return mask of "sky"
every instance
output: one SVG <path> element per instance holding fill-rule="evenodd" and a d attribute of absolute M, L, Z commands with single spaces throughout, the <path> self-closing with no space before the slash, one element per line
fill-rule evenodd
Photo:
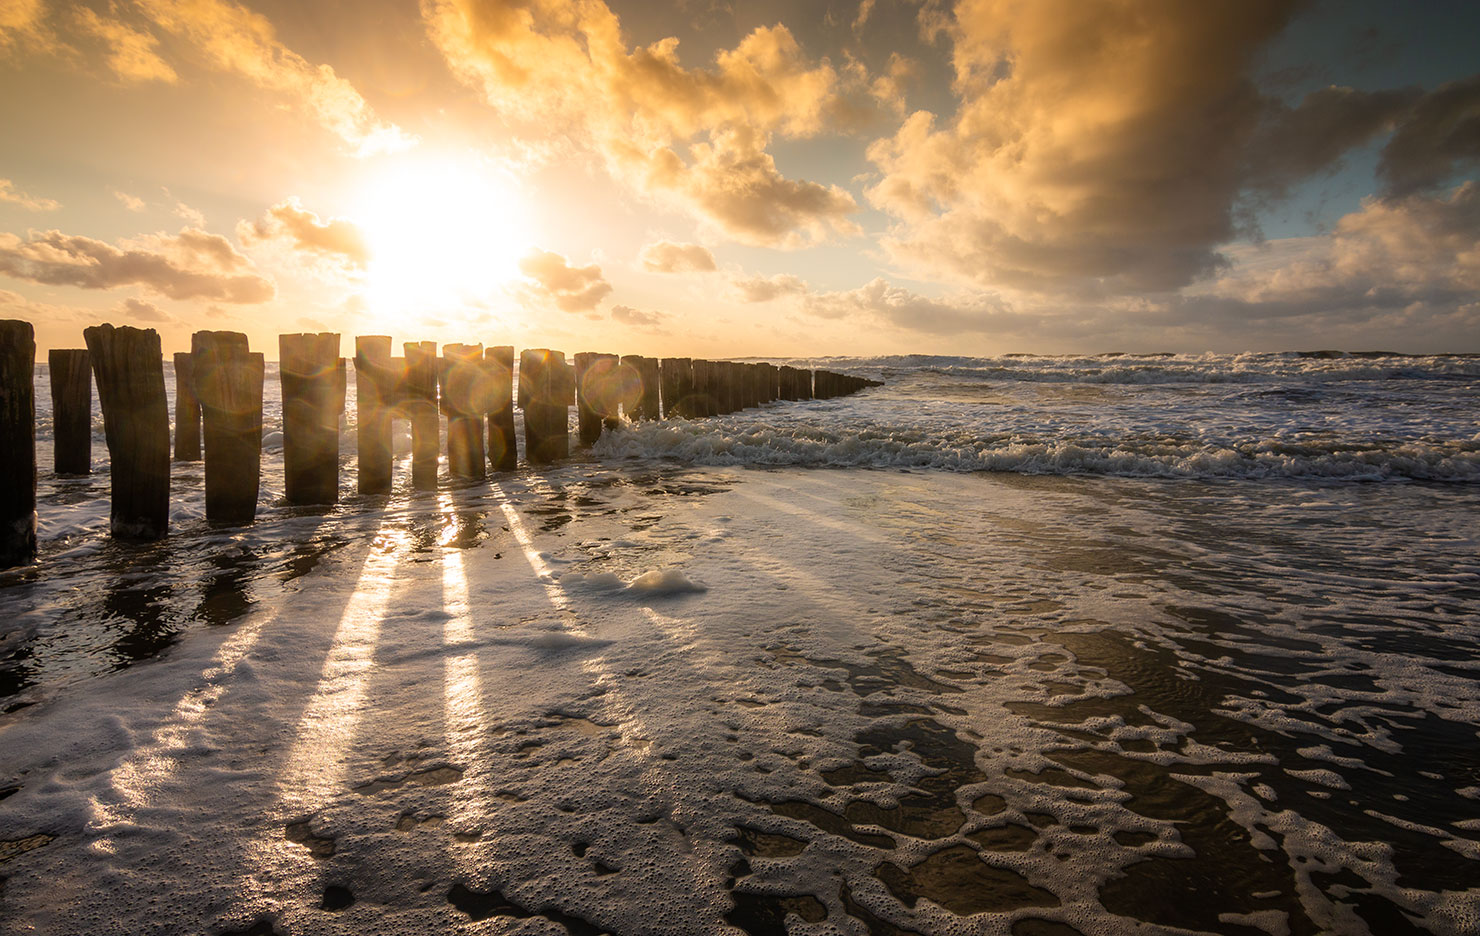
<path fill-rule="evenodd" d="M 339 331 L 350 354 L 353 335 L 696 357 L 1386 349 L 1408 352 L 1480 351 L 1480 4 L 1183 0 L 513 0 L 97 0 L 0 0 L 0 316 L 34 322 L 40 349 L 82 346 L 81 329 L 100 322 L 158 328 L 166 351 L 185 350 L 196 329 L 241 331 L 272 359 L 280 332 Z"/>

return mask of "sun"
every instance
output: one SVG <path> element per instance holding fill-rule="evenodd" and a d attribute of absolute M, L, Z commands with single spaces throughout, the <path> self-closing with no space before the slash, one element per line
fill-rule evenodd
<path fill-rule="evenodd" d="M 362 184 L 352 216 L 364 233 L 370 254 L 366 277 L 366 298 L 372 312 L 387 319 L 402 320 L 428 314 L 444 314 L 484 303 L 506 283 L 518 276 L 517 260 L 531 249 L 531 216 L 519 178 L 505 168 L 452 159 L 402 158 L 384 163 Z"/>

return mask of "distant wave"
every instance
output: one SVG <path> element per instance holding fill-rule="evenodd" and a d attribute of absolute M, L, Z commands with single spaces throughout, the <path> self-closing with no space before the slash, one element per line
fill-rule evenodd
<path fill-rule="evenodd" d="M 1080 440 L 1027 441 L 979 438 L 963 432 L 932 438 L 911 431 L 794 429 L 784 432 L 756 422 L 698 421 L 666 421 L 633 425 L 603 435 L 592 451 L 598 459 L 653 458 L 716 466 L 739 465 L 937 469 L 962 472 L 993 471 L 1033 474 L 1086 474 L 1137 477 L 1224 479 L 1313 479 L 1317 480 L 1480 482 L 1480 439 L 1445 443 L 1414 442 L 1389 447 L 1262 440 L 1224 447 L 1164 438 L 1120 439 L 1111 444 L 1095 444 Z"/>
<path fill-rule="evenodd" d="M 817 366 L 847 368 L 886 379 L 936 375 L 969 380 L 1109 384 L 1201 384 L 1256 383 L 1293 380 L 1329 382 L 1351 381 L 1480 379 L 1480 355 L 1405 355 L 1371 352 L 1333 352 L 1325 351 L 1219 355 L 1131 354 L 1118 352 L 1091 356 L 1008 355 L 991 358 L 912 355 L 865 358 L 828 359 Z"/>

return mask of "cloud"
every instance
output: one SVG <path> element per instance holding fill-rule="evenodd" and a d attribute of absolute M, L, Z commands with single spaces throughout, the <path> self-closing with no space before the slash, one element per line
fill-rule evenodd
<path fill-rule="evenodd" d="M 756 275 L 746 278 L 736 278 L 731 281 L 742 302 L 751 303 L 767 302 L 787 295 L 798 295 L 807 292 L 807 284 L 798 277 L 788 274 L 779 274 L 769 277 Z"/>
<path fill-rule="evenodd" d="M 860 230 L 846 217 L 858 209 L 853 197 L 837 186 L 783 178 L 765 147 L 764 138 L 743 127 L 713 134 L 709 142 L 690 146 L 691 161 L 686 164 L 671 149 L 659 152 L 650 165 L 647 180 L 650 190 L 677 194 L 733 238 L 744 243 L 778 247 L 798 247 L 825 239 L 828 229 L 852 235 Z"/>
<path fill-rule="evenodd" d="M 90 310 L 39 302 L 9 290 L 0 289 L 0 316 L 25 320 L 38 324 L 45 322 L 52 323 L 67 320 L 77 319 L 94 314 Z"/>
<path fill-rule="evenodd" d="M 663 314 L 654 312 L 644 312 L 628 306 L 616 305 L 611 308 L 611 318 L 620 323 L 638 327 L 645 327 L 650 328 L 659 326 L 666 318 Z"/>
<path fill-rule="evenodd" d="M 1388 194 L 1400 196 L 1433 189 L 1446 183 L 1457 169 L 1463 166 L 1474 166 L 1480 159 L 1480 74 L 1470 78 L 1444 85 L 1422 98 L 1383 149 L 1377 170 Z"/>
<path fill-rule="evenodd" d="M 42 212 L 56 210 L 62 207 L 58 201 L 48 198 L 35 197 L 24 192 L 16 191 L 12 180 L 0 178 L 0 203 L 13 204 L 30 211 Z"/>
<path fill-rule="evenodd" d="M 520 270 L 536 284 L 533 295 L 550 302 L 564 312 L 591 312 L 612 290 L 612 285 L 603 277 L 600 267 L 594 264 L 582 267 L 571 267 L 563 255 L 543 250 L 534 250 L 519 262 Z"/>
<path fill-rule="evenodd" d="M 271 207 L 264 216 L 254 222 L 241 222 L 238 226 L 238 236 L 245 243 L 282 238 L 291 240 L 295 249 L 306 251 L 340 260 L 358 268 L 365 268 L 369 259 L 369 250 L 361 230 L 352 222 L 337 218 L 322 220 L 313 212 L 304 208 L 295 195 Z"/>
<path fill-rule="evenodd" d="M 742 242 L 774 246 L 801 246 L 837 233 L 855 233 L 846 216 L 858 208 L 851 195 L 836 187 L 782 177 L 767 149 L 773 137 L 806 138 L 866 119 L 874 109 L 863 78 L 834 69 L 826 59 L 810 61 L 786 26 L 758 27 L 731 49 L 719 49 L 710 68 L 686 68 L 679 62 L 677 38 L 668 37 L 644 46 L 629 47 L 617 17 L 602 0 L 539 0 L 498 4 L 461 0 L 422 0 L 429 34 L 455 73 L 509 121 L 523 122 L 540 137 L 554 129 L 594 149 L 617 180 L 710 222 L 716 229 Z"/>
<path fill-rule="evenodd" d="M 931 299 L 891 284 L 881 277 L 853 290 L 810 293 L 805 295 L 802 306 L 804 313 L 818 317 L 856 322 L 871 319 L 903 330 L 934 335 L 949 335 L 1000 331 L 1005 323 L 1011 322 L 1015 328 L 1021 328 L 1021 319 L 1011 313 L 1007 305 L 991 294 L 977 294 L 950 300 Z"/>
<path fill-rule="evenodd" d="M 187 228 L 176 235 L 147 235 L 114 245 L 83 236 L 69 235 L 53 230 L 42 233 L 31 232 L 26 239 L 10 233 L 0 233 L 0 273 L 36 283 L 92 289 L 106 289 L 129 285 L 141 286 L 174 300 L 207 299 L 235 303 L 258 303 L 270 300 L 276 292 L 272 281 L 252 271 L 250 261 L 221 236 Z"/>
<path fill-rule="evenodd" d="M 156 81 L 172 84 L 179 80 L 175 71 L 154 52 L 159 40 L 151 33 L 137 30 L 117 20 L 104 18 L 89 7 L 78 7 L 73 14 L 78 29 L 83 33 L 100 40 L 108 47 L 107 62 L 116 76 L 124 82 L 137 83 Z"/>
<path fill-rule="evenodd" d="M 123 303 L 120 311 L 125 315 L 137 321 L 161 323 L 174 322 L 173 318 L 151 303 L 135 298 L 126 298 Z"/>
<path fill-rule="evenodd" d="M 1335 167 L 1344 153 L 1391 129 L 1423 95 L 1418 88 L 1373 92 L 1359 91 L 1348 87 L 1332 86 L 1309 93 L 1296 107 L 1288 107 L 1277 101 L 1270 102 L 1263 122 L 1249 142 L 1246 154 L 1246 184 L 1260 193 L 1281 198 L 1291 185 L 1314 173 Z"/>
<path fill-rule="evenodd" d="M 1476 306 L 1480 288 L 1480 183 L 1469 181 L 1439 197 L 1367 198 L 1360 209 L 1341 218 L 1329 236 L 1284 239 L 1260 247 L 1237 250 L 1234 264 L 1216 279 L 1200 286 L 1186 298 L 1191 307 L 1264 319 L 1323 316 L 1362 320 L 1419 304 L 1436 307 Z"/>
<path fill-rule="evenodd" d="M 146 204 L 142 199 L 116 189 L 110 190 L 114 197 L 120 201 L 126 209 L 132 212 L 140 213 L 146 210 Z"/>
<path fill-rule="evenodd" d="M 884 243 L 896 258 L 969 283 L 1053 292 L 1096 294 L 1175 289 L 1217 268 L 1216 247 L 1235 235 L 1232 207 L 1243 183 L 1243 149 L 1265 112 L 1263 99 L 1248 76 L 1262 45 L 1284 27 L 1295 3 L 1157 3 L 1136 5 L 1132 16 L 1122 5 L 1004 0 L 961 0 L 950 26 L 957 111 L 945 122 L 925 110 L 910 115 L 894 135 L 872 143 L 867 153 L 881 175 L 866 193 L 871 202 L 900 220 Z"/>
<path fill-rule="evenodd" d="M 646 245 L 639 254 L 643 267 L 650 272 L 673 273 L 700 272 L 711 272 L 717 269 L 713 254 L 705 246 L 694 244 L 680 244 L 665 240 Z"/>
<path fill-rule="evenodd" d="M 202 212 L 182 202 L 177 202 L 175 206 L 172 210 L 172 214 L 184 220 L 188 223 L 196 227 L 204 227 L 206 220 Z"/>
<path fill-rule="evenodd" d="M 242 77 L 264 89 L 293 98 L 323 126 L 349 144 L 357 157 L 407 149 L 418 142 L 398 127 L 380 120 L 356 89 L 327 65 L 314 65 L 280 42 L 269 19 L 228 0 L 136 0 L 136 4 L 156 26 L 192 44 L 216 69 Z"/>
<path fill-rule="evenodd" d="M 44 50 L 54 47 L 54 39 L 46 29 L 44 23 L 46 8 L 44 0 L 4 0 L 0 5 L 0 50 L 26 45 Z"/>

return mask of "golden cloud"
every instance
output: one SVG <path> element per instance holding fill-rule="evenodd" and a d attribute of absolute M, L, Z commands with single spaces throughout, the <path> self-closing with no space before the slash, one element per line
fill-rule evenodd
<path fill-rule="evenodd" d="M 596 149 L 614 176 L 647 194 L 662 197 L 710 222 L 727 235 L 748 243 L 788 247 L 856 230 L 845 218 L 858 207 L 851 196 L 837 187 L 783 178 L 766 150 L 772 136 L 803 137 L 817 135 L 859 109 L 855 99 L 868 97 L 861 81 L 841 75 L 825 60 L 810 62 L 785 26 L 755 29 L 734 48 L 719 51 L 711 68 L 684 68 L 675 37 L 629 49 L 617 16 L 602 0 L 538 0 L 493 4 L 462 0 L 422 0 L 429 33 L 457 76 L 481 90 L 488 102 L 508 119 L 531 122 L 544 134 L 552 124 Z"/>
<path fill-rule="evenodd" d="M 522 273 L 535 283 L 530 292 L 533 298 L 545 301 L 566 312 L 592 312 L 612 290 L 612 286 L 603 276 L 599 265 L 593 264 L 582 267 L 574 267 L 560 254 L 542 250 L 534 250 L 520 261 L 519 266 Z"/>
<path fill-rule="evenodd" d="M 115 19 L 105 19 L 89 7 L 79 7 L 73 14 L 79 31 L 102 41 L 108 48 L 107 61 L 114 74 L 123 81 L 137 83 L 153 81 L 175 83 L 179 80 L 175 71 L 153 51 L 159 42 L 152 33 L 135 29 Z"/>
<path fill-rule="evenodd" d="M 235 250 L 225 237 L 187 228 L 176 235 L 147 235 L 114 245 L 84 236 L 63 234 L 59 231 L 33 232 L 25 239 L 10 233 L 0 233 L 0 273 L 36 283 L 91 289 L 106 289 L 129 285 L 141 286 L 172 299 L 207 299 L 244 304 L 266 302 L 276 294 L 272 281 L 252 271 L 250 260 Z"/>
<path fill-rule="evenodd" d="M 711 272 L 718 269 L 713 255 L 707 248 L 697 244 L 682 244 L 664 240 L 644 246 L 640 252 L 639 257 L 644 269 L 650 272 L 673 273 L 702 272 Z"/>
<path fill-rule="evenodd" d="M 1247 75 L 1261 45 L 1282 29 L 1295 6 L 1293 2 L 1203 3 L 1164 2 L 1084 4 L 1070 0 L 961 0 L 950 27 L 957 111 L 944 125 L 924 111 L 909 116 L 894 136 L 875 142 L 867 153 L 882 175 L 866 194 L 872 203 L 902 220 L 885 244 L 897 257 L 970 282 L 1051 291 L 1111 292 L 1176 289 L 1217 266 L 1215 247 L 1235 235 L 1232 207 L 1243 182 L 1243 147 L 1262 117 L 1263 99 Z"/>
<path fill-rule="evenodd" d="M 11 179 L 0 178 L 0 203 L 12 204 L 30 211 L 43 212 L 56 210 L 61 207 L 60 203 L 53 199 L 33 196 L 15 189 Z"/>
<path fill-rule="evenodd" d="M 327 65 L 314 65 L 280 42 L 269 19 L 228 0 L 136 0 L 136 4 L 158 27 L 193 45 L 219 70 L 242 77 L 260 87 L 293 98 L 328 129 L 351 146 L 355 155 L 364 156 L 407 149 L 418 142 L 398 127 L 380 120 L 356 89 Z"/>
<path fill-rule="evenodd" d="M 352 222 L 337 218 L 321 220 L 317 214 L 303 207 L 299 199 L 293 196 L 271 207 L 261 218 L 254 222 L 242 221 L 237 228 L 238 236 L 245 244 L 281 238 L 291 241 L 294 248 L 343 261 L 354 267 L 364 268 L 369 262 L 369 250 L 362 231 Z"/>

